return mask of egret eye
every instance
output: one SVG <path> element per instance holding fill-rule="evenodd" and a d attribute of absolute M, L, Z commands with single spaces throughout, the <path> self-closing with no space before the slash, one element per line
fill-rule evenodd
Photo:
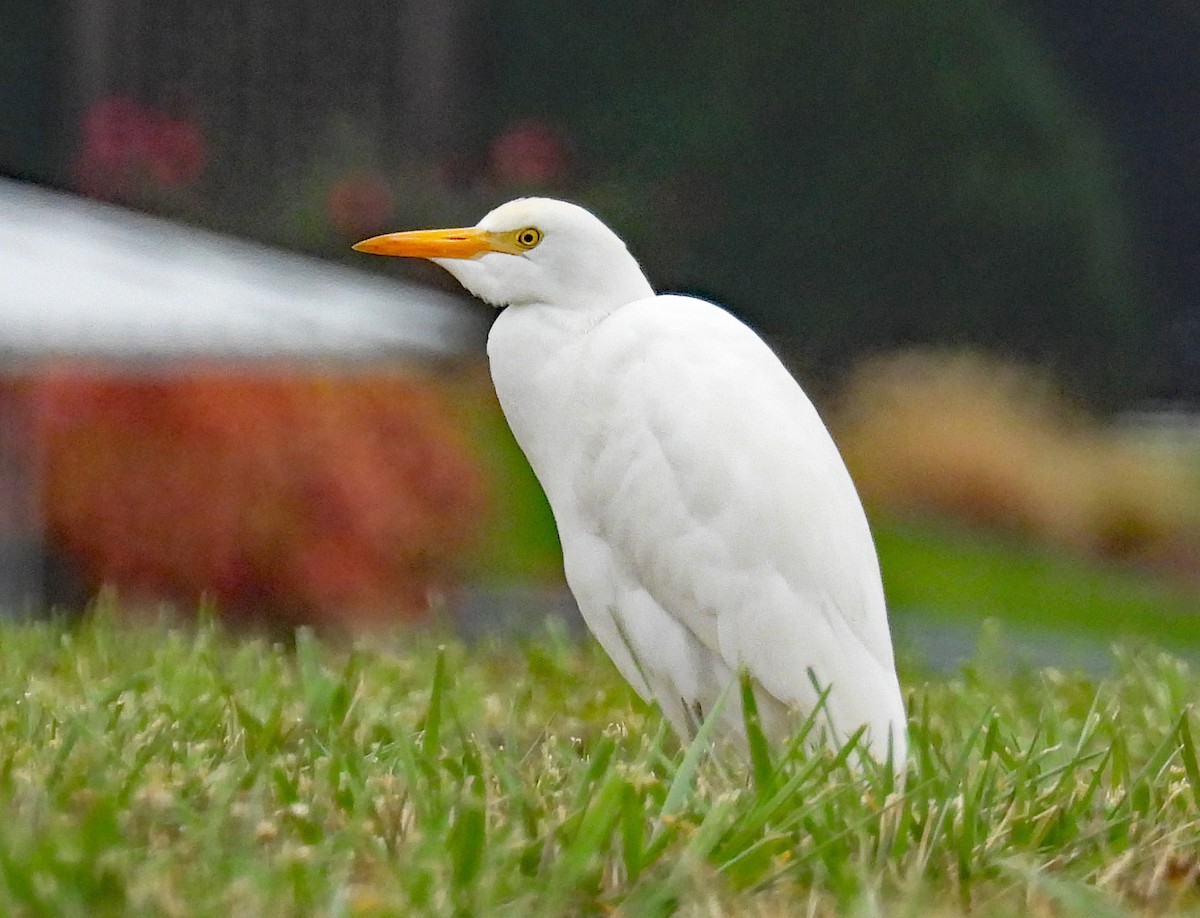
<path fill-rule="evenodd" d="M 528 227 L 518 231 L 515 235 L 515 241 L 521 248 L 530 249 L 537 245 L 542 240 L 543 236 L 541 231 L 534 227 Z"/>

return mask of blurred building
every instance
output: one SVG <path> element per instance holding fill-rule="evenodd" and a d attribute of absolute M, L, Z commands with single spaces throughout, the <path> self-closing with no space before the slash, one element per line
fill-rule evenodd
<path fill-rule="evenodd" d="M 482 349 L 485 317 L 456 298 L 405 282 L 376 277 L 308 258 L 238 241 L 22 183 L 0 180 L 0 373 L 8 380 L 48 362 L 100 365 L 116 373 L 169 374 L 201 358 L 235 367 L 280 368 L 345 366 L 433 359 Z M 27 608 L 39 604 L 45 576 L 44 513 L 39 501 L 41 461 L 30 406 L 21 387 L 0 386 L 0 608 Z"/>
<path fill-rule="evenodd" d="M 101 366 L 112 372 L 162 378 L 218 364 L 235 373 L 271 371 L 302 388 L 304 374 L 318 371 L 395 393 L 395 380 L 378 383 L 397 365 L 425 365 L 457 352 L 480 355 L 487 314 L 462 308 L 463 298 L 334 264 L 338 260 L 368 264 L 349 251 L 349 242 L 389 227 L 398 193 L 384 180 L 415 160 L 424 165 L 470 132 L 472 0 L 341 7 L 311 0 L 194 3 L 99 0 L 18 1 L 6 8 L 0 46 L 0 173 L 67 188 L 116 208 L 10 181 L 0 184 L 0 374 L 0 606 L 37 606 L 47 571 L 45 508 L 37 501 L 48 485 L 29 393 L 40 367 Z M 145 216 L 151 213 L 324 256 L 320 261 Z M 329 582 L 371 579 L 333 548 L 321 553 Z M 416 425 L 408 435 L 434 441 L 447 432 L 406 415 L 403 406 L 393 417 Z M 447 537 L 419 514 L 408 521 L 417 541 Z M 433 441 L 412 446 L 427 465 L 446 460 Z M 332 415 L 344 418 L 356 402 L 352 383 Z M 377 438 L 364 447 L 377 467 L 387 451 Z M 309 498 L 314 514 L 321 503 L 353 512 L 328 494 Z M 431 411 L 416 391 L 408 411 Z M 324 475 L 337 476 L 337 455 L 324 462 Z M 396 519 L 418 511 L 398 505 Z M 245 398 L 283 398 L 262 391 Z M 455 520 L 453 505 L 438 515 Z"/>

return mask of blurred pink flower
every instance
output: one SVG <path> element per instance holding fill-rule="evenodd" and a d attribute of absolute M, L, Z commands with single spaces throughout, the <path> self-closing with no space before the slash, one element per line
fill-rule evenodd
<path fill-rule="evenodd" d="M 98 101 L 87 110 L 81 122 L 80 145 L 75 166 L 76 185 L 86 194 L 116 200 L 137 191 L 139 184 L 148 181 L 160 187 L 171 188 L 193 183 L 204 173 L 208 160 L 207 144 L 200 127 L 190 120 L 173 118 L 124 96 L 112 96 Z"/>
<path fill-rule="evenodd" d="M 117 96 L 101 100 L 88 109 L 82 121 L 82 149 L 87 158 L 101 171 L 119 172 L 131 168 L 140 157 L 146 141 L 147 126 L 144 109 L 131 99 Z"/>
<path fill-rule="evenodd" d="M 147 152 L 147 163 L 150 175 L 161 184 L 170 187 L 194 183 L 202 176 L 207 165 L 208 155 L 205 139 L 199 127 L 193 122 L 182 119 L 160 118 L 148 139 Z"/>
<path fill-rule="evenodd" d="M 327 210 L 331 221 L 338 232 L 347 237 L 358 238 L 382 231 L 393 210 L 393 198 L 387 183 L 378 176 L 367 173 L 353 173 L 339 179 L 330 190 L 327 200 Z"/>
<path fill-rule="evenodd" d="M 569 168 L 570 158 L 565 140 L 555 128 L 541 121 L 527 120 L 514 124 L 493 140 L 489 152 L 489 165 L 494 176 L 505 185 L 545 185 L 561 179 Z"/>

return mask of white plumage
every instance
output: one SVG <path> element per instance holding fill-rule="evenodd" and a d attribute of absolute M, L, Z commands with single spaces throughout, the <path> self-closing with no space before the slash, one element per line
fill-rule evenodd
<path fill-rule="evenodd" d="M 356 245 L 365 252 L 433 258 L 479 298 L 507 309 L 495 321 L 487 344 L 492 374 L 503 410 L 549 499 L 562 543 L 566 577 L 588 626 L 642 697 L 656 699 L 677 731 L 688 736 L 743 666 L 752 676 L 766 733 L 778 740 L 819 701 L 818 685 L 829 692 L 819 721 L 838 743 L 865 724 L 870 754 L 903 763 L 906 749 L 905 716 L 896 674 L 876 553 L 858 495 L 832 440 L 810 401 L 766 344 L 752 330 L 715 305 L 688 296 L 656 295 L 620 239 L 590 212 L 565 202 L 537 198 L 513 201 L 494 210 L 474 228 L 389 234 Z M 742 729 L 737 698 L 725 707 L 729 727 Z"/>

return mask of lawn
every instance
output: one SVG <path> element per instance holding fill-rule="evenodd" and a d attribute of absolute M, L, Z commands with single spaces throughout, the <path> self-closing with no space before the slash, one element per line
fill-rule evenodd
<path fill-rule="evenodd" d="M 1057 631 L 1076 638 L 1115 639 L 1146 639 L 1184 652 L 1200 650 L 1200 591 L 1129 565 L 1107 564 L 977 529 L 928 520 L 883 517 L 872 521 L 890 608 L 901 614 L 911 610 L 930 620 L 950 623 L 994 618 L 1011 630 Z"/>
<path fill-rule="evenodd" d="M 903 672 L 910 709 L 912 755 L 904 784 L 885 767 L 856 773 L 844 757 L 807 755 L 800 746 L 742 758 L 703 740 L 681 749 L 655 710 L 638 702 L 595 646 L 547 630 L 530 639 L 470 645 L 400 632 L 339 646 L 302 631 L 288 644 L 230 634 L 219 626 L 126 621 L 109 607 L 79 624 L 5 624 L 0 630 L 0 911 L 12 915 L 224 915 L 592 914 L 789 915 L 1062 915 L 1183 914 L 1200 909 L 1200 773 L 1194 740 L 1200 685 L 1185 662 L 1147 650 L 1117 654 L 1110 674 L 1098 680 L 1053 670 L 1004 672 L 977 661 L 951 677 Z"/>

